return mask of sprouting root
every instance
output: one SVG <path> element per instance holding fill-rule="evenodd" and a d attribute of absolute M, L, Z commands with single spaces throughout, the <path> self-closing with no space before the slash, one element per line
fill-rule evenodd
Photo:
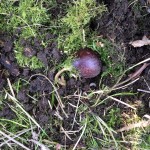
<path fill-rule="evenodd" d="M 55 82 L 63 86 L 66 86 L 66 80 L 65 80 L 63 75 L 60 75 L 63 73 L 67 71 L 71 71 L 71 68 L 64 68 L 60 70 L 60 72 L 59 70 L 55 76 Z"/>

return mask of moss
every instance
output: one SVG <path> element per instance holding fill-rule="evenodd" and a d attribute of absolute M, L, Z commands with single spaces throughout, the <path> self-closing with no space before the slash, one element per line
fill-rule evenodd
<path fill-rule="evenodd" d="M 71 4 L 67 12 L 66 16 L 60 19 L 61 33 L 60 31 L 58 41 L 60 49 L 61 48 L 64 49 L 65 52 L 69 54 L 77 50 L 82 47 L 86 46 L 87 44 L 87 37 L 93 38 L 89 36 L 91 33 L 89 27 L 90 22 L 92 18 L 96 17 L 98 15 L 102 15 L 103 12 L 106 11 L 106 7 L 103 4 L 99 5 L 93 0 L 79 0 L 74 2 L 72 6 Z"/>
<path fill-rule="evenodd" d="M 13 1 L 9 0 L 7 1 L 2 0 L 0 4 L 0 18 L 1 20 L 0 29 L 5 32 L 9 32 L 11 34 L 19 37 L 20 40 L 20 38 L 27 39 L 34 36 L 34 37 L 38 36 L 38 33 L 41 26 L 45 24 L 48 20 L 50 16 L 48 14 L 46 8 L 43 7 L 43 2 L 45 1 L 39 1 L 29 0 L 17 1 Z M 18 64 L 22 67 L 28 66 L 29 67 L 32 69 L 35 69 L 43 67 L 43 65 L 38 59 L 36 56 L 31 57 L 33 58 L 28 58 L 24 56 L 22 52 L 23 50 L 23 48 L 19 44 L 19 40 L 16 39 L 15 44 L 15 53 Z"/>
<path fill-rule="evenodd" d="M 8 0 L 9 1 L 4 1 L 2 0 L 0 4 L 0 12 L 1 24 L 0 28 L 5 31 L 12 32 L 19 30 L 21 31 L 21 36 L 25 38 L 31 37 L 32 36 L 36 36 L 38 29 L 42 24 L 46 23 L 49 17 L 46 12 L 46 10 L 43 6 L 43 5 L 42 1 L 38 1 L 36 2 L 33 0 L 16 1 L 12 1 Z"/>
<path fill-rule="evenodd" d="M 16 41 L 15 44 L 15 49 L 14 47 L 15 54 L 17 61 L 18 64 L 22 67 L 29 67 L 31 69 L 36 69 L 44 67 L 43 63 L 35 56 L 34 56 L 30 58 L 23 55 L 23 49 L 24 49 L 22 45 L 21 45 L 19 41 Z"/>

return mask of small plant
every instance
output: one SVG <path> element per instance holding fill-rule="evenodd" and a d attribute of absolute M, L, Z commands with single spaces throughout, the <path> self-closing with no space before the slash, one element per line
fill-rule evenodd
<path fill-rule="evenodd" d="M 73 69 L 74 68 L 78 71 L 81 76 L 85 78 L 91 78 L 95 77 L 100 73 L 102 66 L 102 65 L 97 53 L 96 53 L 89 48 L 83 48 L 85 49 L 80 49 L 77 53 L 77 55 L 73 62 L 72 62 L 69 67 L 69 64 L 68 67 L 64 68 L 57 73 L 55 77 L 55 81 L 65 86 L 66 84 L 64 78 L 63 80 L 63 77 L 61 81 L 58 80 L 60 79 L 58 79 L 61 74 L 65 71 L 70 71 L 70 73 Z"/>
<path fill-rule="evenodd" d="M 102 66 L 101 61 L 105 65 L 107 69 L 101 73 L 101 78 L 104 78 L 109 76 L 107 75 L 114 77 L 114 82 L 121 74 L 122 76 L 123 69 L 124 63 L 123 65 L 123 60 L 120 60 L 120 55 L 122 54 L 118 54 L 113 46 L 108 40 L 100 38 L 94 38 L 94 34 L 93 37 L 92 35 L 93 39 L 88 39 L 87 43 L 88 43 L 87 48 L 84 49 L 93 49 L 91 50 L 94 51 L 97 61 L 95 62 L 98 62 L 96 66 L 97 66 L 95 71 L 97 72 L 97 76 L 100 73 L 102 69 Z M 66 85 L 63 75 L 59 80 L 60 75 L 65 72 L 67 71 L 71 72 L 69 74 L 74 76 L 78 76 L 77 72 L 77 69 L 81 76 L 86 78 L 86 76 L 80 71 L 84 71 L 81 67 L 83 67 L 81 61 L 79 61 L 78 54 L 80 57 L 80 50 L 81 50 L 82 53 L 83 48 L 79 50 L 79 52 L 76 52 L 77 56 L 76 57 L 76 61 L 72 54 L 72 57 L 68 57 L 68 59 L 63 63 L 59 66 L 60 72 L 59 70 L 55 77 L 55 81 L 64 86 Z M 115 60 L 113 60 L 115 59 L 110 57 L 113 57 L 118 58 Z M 98 45 L 101 44 L 102 44 L 102 46 Z M 85 64 L 84 65 L 87 67 Z M 80 66 L 79 68 L 78 65 Z M 77 74 L 77 75 L 73 75 L 76 74 Z M 115 61 L 117 60 L 117 62 Z M 95 76 L 92 77 L 95 77 L 96 75 Z"/>
<path fill-rule="evenodd" d="M 99 5 L 93 0 L 79 0 L 73 2 L 73 5 L 70 5 L 69 10 L 68 8 L 67 12 L 66 16 L 65 16 L 59 20 L 59 24 L 61 28 L 60 33 L 59 31 L 58 44 L 59 48 L 62 49 L 69 55 L 73 53 L 82 48 L 88 47 L 88 38 L 89 36 L 91 40 L 93 38 L 88 35 L 90 34 L 92 35 L 89 28 L 89 24 L 92 18 L 96 17 L 99 13 L 101 16 L 102 12 L 106 11 L 106 7 L 103 4 Z M 100 60 L 96 54 L 95 55 L 95 59 L 91 58 L 91 59 L 85 59 L 84 55 L 81 59 L 81 56 L 79 57 L 74 61 L 73 60 L 69 61 L 69 64 L 61 65 L 63 69 L 62 69 L 57 73 L 55 77 L 55 81 L 64 86 L 66 85 L 63 75 L 59 81 L 59 77 L 63 72 L 68 71 L 74 73 L 75 68 L 79 71 L 80 75 L 86 78 L 89 78 L 97 76 L 100 73 L 101 69 L 101 64 Z M 93 66 L 94 64 L 96 69 L 93 70 Z M 89 63 L 91 63 L 92 64 L 90 66 Z M 69 57 L 68 61 L 71 58 Z M 87 67 L 88 65 L 88 69 L 86 69 Z"/>

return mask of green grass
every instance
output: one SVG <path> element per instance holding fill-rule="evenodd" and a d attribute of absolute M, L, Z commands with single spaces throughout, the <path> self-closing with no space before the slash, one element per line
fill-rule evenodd
<path fill-rule="evenodd" d="M 107 113 L 105 117 L 103 115 L 99 116 L 91 111 L 88 111 L 91 109 L 85 104 L 79 104 L 77 108 L 77 115 L 85 115 L 80 122 L 80 126 L 82 129 L 76 143 L 72 148 L 72 149 L 77 147 L 80 141 L 84 142 L 85 146 L 83 147 L 90 149 L 108 148 L 112 147 L 116 149 L 120 149 L 123 148 L 124 150 L 123 142 L 128 143 L 132 142 L 134 138 L 134 143 L 132 143 L 132 149 L 138 149 L 139 146 L 141 150 L 145 150 L 149 148 L 149 133 L 148 135 L 149 130 L 148 128 L 144 130 L 142 129 L 134 129 L 130 131 L 124 135 L 124 141 L 115 137 L 118 134 L 111 128 L 113 127 L 114 129 L 114 125 L 118 125 L 120 122 L 118 119 L 121 118 L 119 109 L 112 109 Z M 15 98 L 8 93 L 7 93 L 10 99 L 15 104 L 11 105 L 11 108 L 15 113 L 17 117 L 16 118 L 12 120 L 0 118 L 0 123 L 1 129 L 5 129 L 4 132 L 8 132 L 11 137 L 12 137 L 19 134 L 22 134 L 15 138 L 16 140 L 26 146 L 27 140 L 31 138 L 32 133 L 30 128 L 37 128 L 37 126 L 41 127 L 35 122 L 33 117 L 29 115 L 26 111 L 23 110 L 21 104 L 19 104 Z M 48 137 L 44 131 L 45 130 L 42 130 L 39 135 L 39 142 L 45 143 L 45 146 L 47 146 L 50 148 L 55 148 L 58 143 L 50 141 L 50 137 Z M 54 132 L 52 126 L 61 127 L 63 126 L 61 121 L 57 118 L 53 119 L 53 124 L 54 125 L 50 124 L 51 131 Z M 133 115 L 135 116 L 130 118 L 129 123 L 140 120 L 139 116 L 137 119 L 135 115 Z M 12 148 L 17 149 L 18 147 L 17 142 Z M 109 121 L 106 121 L 106 122 L 102 119 L 105 119 Z M 115 118 L 118 116 L 119 118 Z M 117 116 L 116 115 L 115 113 L 117 113 Z M 82 101 L 82 99 L 79 100 Z"/>
<path fill-rule="evenodd" d="M 89 119 L 87 125 L 87 130 L 86 128 L 83 140 L 85 137 L 85 142 L 87 145 L 87 147 L 95 149 L 95 148 L 99 149 L 98 148 L 111 147 L 111 145 L 115 146 L 117 150 L 118 145 L 116 139 L 114 138 L 114 134 L 115 132 L 112 128 L 108 127 L 107 123 L 103 121 L 103 119 L 95 114 L 91 113 L 93 114 L 90 114 L 86 117 Z"/>

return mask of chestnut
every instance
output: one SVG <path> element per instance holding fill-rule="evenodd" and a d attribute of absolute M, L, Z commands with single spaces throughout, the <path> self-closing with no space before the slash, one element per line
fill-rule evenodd
<path fill-rule="evenodd" d="M 76 57 L 73 62 L 73 65 L 79 73 L 80 75 L 81 76 L 85 78 L 92 78 L 97 76 L 101 71 L 102 66 L 101 61 L 99 57 L 98 53 L 94 52 L 92 49 L 88 48 L 83 48 L 85 49 L 81 49 L 76 53 Z"/>
<path fill-rule="evenodd" d="M 60 76 L 62 73 L 67 71 L 72 72 L 74 67 L 76 71 L 79 72 L 79 75 L 84 78 L 93 78 L 97 76 L 101 71 L 102 67 L 102 65 L 101 61 L 99 57 L 99 54 L 91 49 L 86 47 L 81 49 L 76 53 L 75 58 L 68 67 L 65 67 L 58 72 L 55 76 L 55 82 L 58 82 L 60 85 L 65 86 L 66 86 L 66 81 L 65 81 L 63 76 L 60 77 Z"/>

